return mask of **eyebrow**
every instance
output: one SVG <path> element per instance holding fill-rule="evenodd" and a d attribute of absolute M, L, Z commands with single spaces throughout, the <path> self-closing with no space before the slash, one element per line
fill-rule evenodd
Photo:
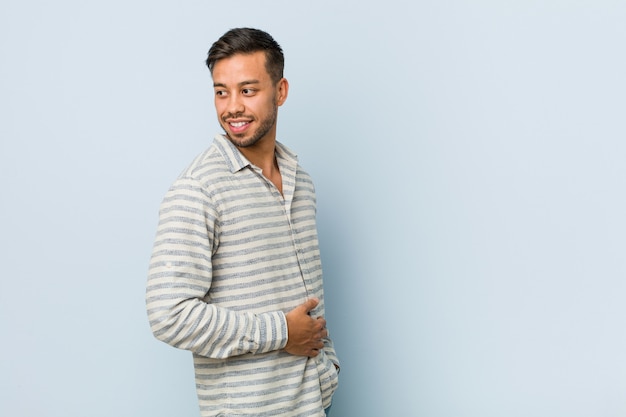
<path fill-rule="evenodd" d="M 259 84 L 260 82 L 259 80 L 253 79 L 252 80 L 248 80 L 238 83 L 239 88 L 240 87 L 251 84 Z M 214 87 L 221 87 L 225 88 L 227 87 L 225 84 L 221 83 L 213 83 Z"/>

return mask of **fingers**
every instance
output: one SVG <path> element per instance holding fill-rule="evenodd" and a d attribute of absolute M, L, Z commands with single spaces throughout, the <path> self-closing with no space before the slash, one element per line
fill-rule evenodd
<path fill-rule="evenodd" d="M 328 331 L 326 328 L 326 321 L 323 317 L 319 317 L 314 321 L 316 321 L 315 326 L 316 331 L 317 329 L 317 335 L 318 339 L 322 339 L 328 337 Z"/>
<path fill-rule="evenodd" d="M 328 332 L 326 328 L 326 321 L 323 316 L 314 317 L 309 314 L 321 301 L 317 298 L 306 299 L 306 301 L 286 314 L 288 333 L 288 338 L 285 350 L 289 353 L 296 355 L 314 357 L 318 355 L 320 350 L 324 348 L 324 341 L 328 336 Z"/>
<path fill-rule="evenodd" d="M 305 311 L 307 314 L 316 307 L 319 303 L 319 299 L 315 298 L 310 298 L 305 301 L 301 306 Z"/>
<path fill-rule="evenodd" d="M 320 341 L 312 348 L 307 356 L 312 357 L 314 357 L 318 355 L 320 351 L 324 346 L 323 342 Z"/>

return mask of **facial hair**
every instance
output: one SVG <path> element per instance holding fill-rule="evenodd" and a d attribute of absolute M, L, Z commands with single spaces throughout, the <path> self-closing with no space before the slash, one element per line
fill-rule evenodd
<path fill-rule="evenodd" d="M 276 124 L 278 107 L 275 102 L 272 107 L 272 111 L 268 116 L 261 120 L 259 125 L 255 131 L 251 132 L 251 136 L 248 138 L 245 137 L 250 133 L 246 132 L 241 134 L 230 135 L 225 128 L 224 130 L 226 135 L 235 146 L 243 148 L 253 146 L 267 134 L 273 127 Z M 246 115 L 234 115 L 230 114 L 223 119 L 242 117 Z M 225 119 L 222 123 L 226 124 Z"/>

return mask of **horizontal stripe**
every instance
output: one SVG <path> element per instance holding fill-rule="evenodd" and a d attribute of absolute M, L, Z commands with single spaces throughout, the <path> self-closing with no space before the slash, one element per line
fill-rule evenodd
<path fill-rule="evenodd" d="M 258 169 L 249 163 L 226 138 L 218 135 L 210 147 L 196 158 L 171 186 L 162 201 L 146 291 L 146 307 L 153 334 L 160 340 L 173 346 L 193 352 L 199 403 L 202 415 L 256 415 L 322 416 L 336 387 L 336 356 L 330 339 L 325 341 L 324 353 L 315 358 L 296 357 L 282 351 L 288 339 L 285 314 L 312 296 L 322 300 L 311 316 L 324 316 L 322 271 L 315 220 L 316 208 L 315 188 L 310 177 L 297 163 L 295 155 L 281 144 L 277 144 L 276 155 L 283 181 L 283 198 Z"/>

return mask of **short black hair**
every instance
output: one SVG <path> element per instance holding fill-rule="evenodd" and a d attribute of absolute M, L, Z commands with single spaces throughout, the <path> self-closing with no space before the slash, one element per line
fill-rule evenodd
<path fill-rule="evenodd" d="M 284 57 L 282 49 L 278 43 L 267 33 L 259 29 L 247 28 L 235 28 L 230 30 L 220 37 L 209 49 L 208 56 L 206 63 L 212 75 L 215 63 L 221 59 L 228 58 L 236 54 L 251 54 L 255 52 L 261 51 L 265 52 L 266 60 L 266 70 L 275 84 L 283 78 L 284 64 Z"/>

